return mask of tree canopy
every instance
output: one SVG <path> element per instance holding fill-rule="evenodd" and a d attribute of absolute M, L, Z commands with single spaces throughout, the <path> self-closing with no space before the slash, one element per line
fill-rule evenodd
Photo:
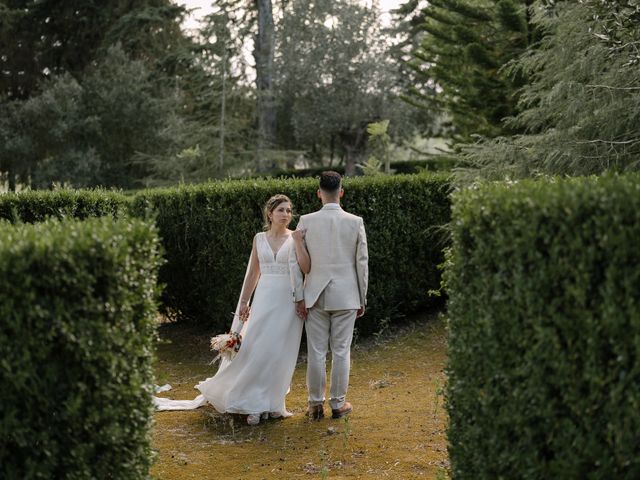
<path fill-rule="evenodd" d="M 544 35 L 538 47 L 522 55 L 510 65 L 508 72 L 528 76 L 532 80 L 523 87 L 518 106 L 520 112 L 506 121 L 510 129 L 524 133 L 484 141 L 466 148 L 466 160 L 474 167 L 464 173 L 466 178 L 475 178 L 478 174 L 491 178 L 515 178 L 545 174 L 585 175 L 613 171 L 637 170 L 640 166 L 640 71 L 638 64 L 640 57 L 640 31 L 637 27 L 640 17 L 640 6 L 635 2 L 605 2 L 598 0 L 584 0 L 580 2 L 536 2 L 532 9 L 532 22 Z"/>
<path fill-rule="evenodd" d="M 41 189 L 61 182 L 76 186 L 104 186 L 126 188 L 195 181 L 291 165 L 302 158 L 315 163 L 346 163 L 348 172 L 355 173 L 355 164 L 365 157 L 367 140 L 366 125 L 374 120 L 391 119 L 390 134 L 398 140 L 414 130 L 412 110 L 399 100 L 399 73 L 389 58 L 377 8 L 348 0 L 311 2 L 304 0 L 282 2 L 237 0 L 218 1 L 194 37 L 187 37 L 179 26 L 187 10 L 167 0 L 137 0 L 133 2 L 35 2 L 12 0 L 0 7 L 0 117 L 0 170 L 12 189 L 18 183 Z"/>
<path fill-rule="evenodd" d="M 577 2 L 533 0 L 408 0 L 394 11 L 393 25 L 383 28 L 377 3 L 352 0 L 220 0 L 192 37 L 181 29 L 187 10 L 169 0 L 137 0 L 126 2 L 5 0 L 0 6 L 0 179 L 10 187 L 50 188 L 57 184 L 132 188 L 203 180 L 297 166 L 344 166 L 349 175 L 367 158 L 379 156 L 366 131 L 371 124 L 385 125 L 385 155 L 415 134 L 444 136 L 467 168 L 461 178 L 505 178 L 551 173 L 584 174 L 637 169 L 639 144 L 637 112 L 640 108 L 638 3 L 634 1 L 582 0 Z"/>
<path fill-rule="evenodd" d="M 522 53 L 532 44 L 534 33 L 529 17 L 529 0 L 433 0 L 424 5 L 416 0 L 411 0 L 396 11 L 396 16 L 410 28 L 404 30 L 404 44 L 413 46 L 412 56 L 407 63 L 411 70 L 412 84 L 404 97 L 406 101 L 417 107 L 441 114 L 449 119 L 449 129 L 445 134 L 456 143 L 469 141 L 474 134 L 491 137 L 510 132 L 510 126 L 503 123 L 503 118 L 515 114 L 519 88 L 524 84 L 526 77 L 509 75 L 502 67 Z"/>
<path fill-rule="evenodd" d="M 281 54 L 277 61 L 279 68 L 279 93 L 282 122 L 281 137 L 289 145 L 310 149 L 313 155 L 343 161 L 349 174 L 354 174 L 356 164 L 364 160 L 367 147 L 367 125 L 374 121 L 390 120 L 390 133 L 397 142 L 417 130 L 416 120 L 420 114 L 401 101 L 401 74 L 390 52 L 389 38 L 383 33 L 379 20 L 379 10 L 348 1 L 312 2 L 305 0 L 295 0 L 289 3 L 291 11 L 285 18 L 282 29 Z"/>

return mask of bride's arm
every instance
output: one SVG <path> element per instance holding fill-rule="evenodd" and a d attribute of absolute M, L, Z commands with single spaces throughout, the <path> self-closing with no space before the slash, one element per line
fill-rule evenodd
<path fill-rule="evenodd" d="M 249 310 L 249 302 L 258 282 L 260 275 L 260 269 L 256 245 L 257 236 L 254 236 L 251 255 L 249 261 L 248 269 L 242 289 L 240 297 L 240 308 L 239 315 L 244 322 L 248 316 Z"/>
<path fill-rule="evenodd" d="M 297 259 L 299 265 L 301 270 L 305 275 L 309 273 L 311 265 L 310 258 L 306 247 L 303 241 L 295 241 L 295 248 Z"/>
<path fill-rule="evenodd" d="M 294 241 L 295 251 L 297 259 L 297 262 L 301 270 L 305 275 L 309 273 L 311 267 L 311 263 L 307 248 L 305 244 L 304 239 L 306 232 L 306 228 L 303 227 L 300 222 L 297 229 L 292 234 Z"/>

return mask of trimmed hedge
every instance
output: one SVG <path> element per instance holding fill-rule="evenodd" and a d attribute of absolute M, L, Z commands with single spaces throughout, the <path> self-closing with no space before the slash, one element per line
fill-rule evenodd
<path fill-rule="evenodd" d="M 58 190 L 56 191 L 30 191 L 15 193 L 0 194 L 0 219 L 6 219 L 13 223 L 17 221 L 29 223 L 40 222 L 48 218 L 64 219 L 69 218 L 85 219 L 91 217 L 110 216 L 115 218 L 126 215 L 129 199 L 120 193 L 106 190 Z"/>
<path fill-rule="evenodd" d="M 159 245 L 155 228 L 138 220 L 114 220 L 109 217 L 82 222 L 50 220 L 40 224 L 12 226 L 4 221 L 0 230 L 0 406 L 0 479 L 96 478 L 147 478 L 151 460 L 150 433 L 152 414 L 152 350 L 154 341 Z"/>
<path fill-rule="evenodd" d="M 282 191 L 291 197 L 299 214 L 314 211 L 321 207 L 315 193 L 317 189 L 317 179 L 260 179 L 225 181 L 177 188 L 145 190 L 129 198 L 117 192 L 61 190 L 54 192 L 25 192 L 0 196 L 0 217 L 14 221 L 35 222 L 50 217 L 60 218 L 102 216 L 122 217 L 128 215 L 154 218 L 160 232 L 167 262 L 160 272 L 160 280 L 164 285 L 163 308 L 170 316 L 208 324 L 216 331 L 227 328 L 239 294 L 253 235 L 262 228 L 261 208 L 271 195 Z M 443 241 L 439 227 L 449 222 L 448 177 L 442 174 L 419 174 L 353 178 L 345 180 L 346 192 L 343 203 L 347 211 L 363 216 L 367 227 L 370 253 L 370 282 L 367 321 L 359 322 L 361 334 L 376 331 L 391 319 L 437 301 L 428 297 L 427 291 L 439 288 Z"/>
<path fill-rule="evenodd" d="M 452 218 L 453 244 L 446 271 L 450 317 L 448 405 L 450 420 L 448 435 L 452 473 L 456 479 L 490 479 L 507 478 L 640 479 L 640 175 L 564 180 L 526 181 L 513 185 L 484 185 L 455 195 Z"/>
<path fill-rule="evenodd" d="M 292 199 L 297 214 L 311 212 L 321 207 L 316 195 L 317 179 L 272 180 L 228 181 L 170 189 L 148 190 L 135 196 L 132 208 L 135 215 L 145 216 L 150 213 L 154 216 L 162 238 L 168 262 L 161 270 L 161 281 L 165 284 L 164 305 L 171 314 L 194 321 L 210 323 L 215 331 L 228 328 L 240 291 L 253 237 L 262 228 L 261 209 L 268 198 L 277 193 L 284 193 Z M 450 208 L 448 195 L 449 181 L 444 175 L 425 175 L 365 177 L 346 180 L 343 204 L 347 211 L 363 216 L 367 230 L 370 258 L 370 279 L 368 313 L 358 325 L 361 333 L 375 331 L 392 318 L 411 312 L 432 302 L 427 295 L 428 290 L 439 288 L 443 243 L 437 227 L 448 223 Z"/>

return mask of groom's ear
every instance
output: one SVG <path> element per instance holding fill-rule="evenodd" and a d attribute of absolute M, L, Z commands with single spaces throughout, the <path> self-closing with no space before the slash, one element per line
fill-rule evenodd
<path fill-rule="evenodd" d="M 321 192 L 319 188 L 317 191 L 317 197 L 320 199 L 322 199 L 321 194 Z"/>
<path fill-rule="evenodd" d="M 340 190 L 339 197 L 342 198 L 344 194 L 344 190 L 341 186 Z"/>

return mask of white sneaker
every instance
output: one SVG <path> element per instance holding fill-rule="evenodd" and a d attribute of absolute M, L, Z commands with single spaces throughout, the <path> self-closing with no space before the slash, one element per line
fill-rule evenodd
<path fill-rule="evenodd" d="M 247 416 L 247 421 L 248 425 L 254 426 L 259 424 L 260 422 L 261 415 L 259 414 L 251 414 Z"/>
<path fill-rule="evenodd" d="M 273 419 L 277 419 L 282 417 L 282 414 L 279 412 L 269 412 L 269 417 Z"/>

